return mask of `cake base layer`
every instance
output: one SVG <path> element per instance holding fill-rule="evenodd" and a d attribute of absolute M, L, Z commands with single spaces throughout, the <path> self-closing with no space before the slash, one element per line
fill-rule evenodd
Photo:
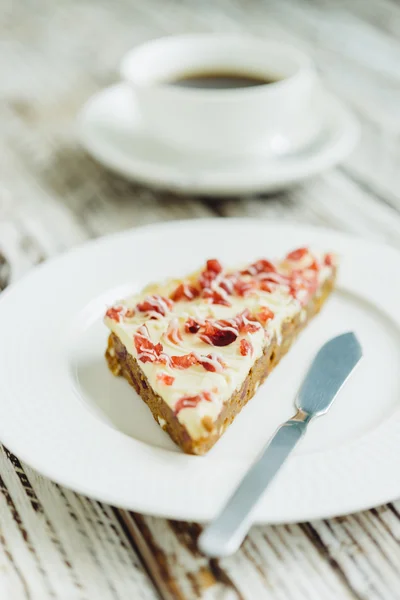
<path fill-rule="evenodd" d="M 319 311 L 334 287 L 335 277 L 333 276 L 324 283 L 318 295 L 314 296 L 304 309 L 305 313 L 296 315 L 292 320 L 285 322 L 282 328 L 281 343 L 274 339 L 267 346 L 263 354 L 254 364 L 241 387 L 235 391 L 226 403 L 216 421 L 212 423 L 204 422 L 208 435 L 198 439 L 192 439 L 175 414 L 159 395 L 154 392 L 135 358 L 127 352 L 126 348 L 114 333 L 109 336 L 108 347 L 105 355 L 110 369 L 114 375 L 124 377 L 135 389 L 150 409 L 155 419 L 181 449 L 186 453 L 200 455 L 204 454 L 213 446 L 243 407 L 253 396 L 259 387 L 289 349 L 299 333 Z"/>

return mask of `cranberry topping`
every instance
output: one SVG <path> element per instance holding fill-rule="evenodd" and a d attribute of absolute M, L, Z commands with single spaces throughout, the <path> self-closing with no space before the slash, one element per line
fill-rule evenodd
<path fill-rule="evenodd" d="M 245 339 L 241 339 L 240 344 L 240 354 L 243 356 L 254 353 L 253 352 L 253 347 L 251 343 L 247 340 Z"/>
<path fill-rule="evenodd" d="M 318 271 L 320 267 L 319 266 L 318 262 L 316 260 L 312 260 L 314 261 L 309 265 L 307 267 L 308 270 L 317 271 Z"/>
<path fill-rule="evenodd" d="M 234 319 L 237 324 L 240 333 L 253 333 L 259 330 L 260 326 L 256 318 L 250 314 L 249 309 L 246 309 L 241 313 Z"/>
<path fill-rule="evenodd" d="M 121 314 L 120 314 L 123 309 L 122 305 L 121 307 L 112 307 L 108 309 L 105 316 L 117 322 L 120 322 L 120 318 Z"/>
<path fill-rule="evenodd" d="M 177 318 L 173 318 L 170 322 L 168 329 L 166 333 L 166 338 L 167 336 L 168 340 L 177 345 L 179 345 L 182 341 L 182 337 L 181 333 L 179 329 L 179 322 Z"/>
<path fill-rule="evenodd" d="M 208 299 L 209 299 L 212 304 L 217 304 L 226 306 L 230 306 L 230 304 L 228 300 L 220 293 L 216 291 L 207 288 L 203 290 L 203 292 L 202 297 Z"/>
<path fill-rule="evenodd" d="M 193 352 L 182 356 L 171 356 L 171 366 L 175 368 L 182 369 L 186 369 L 190 367 L 199 363 L 197 356 Z"/>
<path fill-rule="evenodd" d="M 137 305 L 137 309 L 142 312 L 147 312 L 160 314 L 162 316 L 166 316 L 167 312 L 172 309 L 173 303 L 170 299 L 163 297 L 159 295 L 154 295 L 150 296 L 147 296 L 142 302 Z M 154 316 L 150 318 L 157 318 Z"/>
<path fill-rule="evenodd" d="M 287 259 L 293 261 L 298 261 L 304 257 L 309 252 L 308 248 L 303 247 L 295 250 L 287 254 Z"/>
<path fill-rule="evenodd" d="M 135 310 L 133 309 L 125 309 L 127 308 L 123 306 L 120 306 L 116 307 L 112 307 L 106 311 L 106 316 L 109 318 L 116 321 L 116 322 L 120 322 L 121 318 L 123 319 L 126 318 L 132 318 L 135 314 Z"/>
<path fill-rule="evenodd" d="M 265 259 L 260 259 L 253 265 L 257 270 L 258 273 L 263 272 L 275 272 L 276 270 L 275 266 L 269 261 Z"/>
<path fill-rule="evenodd" d="M 138 359 L 142 362 L 152 362 L 166 364 L 168 359 L 166 355 L 163 352 L 163 347 L 161 343 L 153 344 L 149 337 L 148 331 L 146 327 L 142 325 L 138 330 L 134 336 L 135 347 L 138 354 Z"/>
<path fill-rule="evenodd" d="M 195 287 L 189 284 L 182 284 L 178 285 L 178 286 L 170 296 L 171 299 L 176 302 L 182 300 L 192 300 L 199 296 L 199 290 Z"/>
<path fill-rule="evenodd" d="M 174 412 L 176 416 L 182 409 L 187 408 L 193 408 L 197 406 L 199 402 L 203 400 L 210 401 L 212 400 L 211 396 L 209 392 L 205 391 L 198 395 L 192 396 L 184 396 L 179 399 L 176 404 Z"/>
<path fill-rule="evenodd" d="M 265 259 L 260 259 L 254 263 L 250 265 L 245 270 L 241 271 L 241 274 L 248 275 L 255 275 L 260 273 L 271 272 L 275 272 L 276 270 L 275 266 L 269 261 Z"/>
<path fill-rule="evenodd" d="M 216 259 L 208 259 L 205 269 L 201 273 L 199 277 L 199 284 L 201 288 L 201 296 L 212 304 L 217 304 L 226 306 L 230 306 L 227 296 L 233 293 L 233 285 L 232 278 L 235 279 L 235 275 L 231 275 L 224 277 L 221 275 L 223 268 L 220 262 Z"/>
<path fill-rule="evenodd" d="M 260 329 L 260 324 L 258 318 L 251 316 L 249 310 L 245 309 L 242 313 L 231 319 L 225 320 L 206 321 L 205 324 L 200 326 L 195 321 L 193 327 L 193 333 L 196 333 L 195 329 L 200 332 L 199 337 L 208 344 L 219 347 L 227 346 L 234 342 L 240 333 L 254 333 Z M 192 323 L 188 325 L 191 327 Z"/>
<path fill-rule="evenodd" d="M 206 267 L 207 271 L 216 272 L 214 273 L 219 274 L 223 270 L 222 266 L 218 260 L 216 259 L 209 259 L 208 261 L 207 259 Z"/>
<path fill-rule="evenodd" d="M 185 330 L 187 333 L 191 333 L 193 334 L 197 333 L 200 329 L 201 325 L 196 321 L 192 318 L 190 318 L 186 321 L 185 326 Z"/>
<path fill-rule="evenodd" d="M 212 282 L 222 271 L 222 266 L 217 259 L 211 259 L 207 261 L 205 268 L 200 275 L 199 279 L 199 283 L 202 289 L 210 288 Z"/>
<path fill-rule="evenodd" d="M 208 354 L 203 360 L 201 358 L 198 363 L 201 364 L 205 370 L 212 372 L 216 372 L 226 368 L 227 366 L 225 362 L 223 361 L 221 357 L 212 354 Z"/>
<path fill-rule="evenodd" d="M 198 355 L 193 352 L 182 356 L 172 356 L 170 360 L 171 366 L 178 369 L 186 369 L 192 366 L 197 365 L 202 366 L 205 370 L 213 372 L 220 371 L 227 367 L 222 358 L 214 354 L 209 354 L 205 356 Z"/>
<path fill-rule="evenodd" d="M 259 289 L 266 292 L 270 293 L 272 290 L 271 282 L 270 282 L 263 280 L 259 282 Z"/>
<path fill-rule="evenodd" d="M 268 320 L 272 319 L 274 317 L 274 313 L 267 307 L 261 307 L 260 311 L 258 312 L 257 317 L 258 321 L 264 325 L 266 324 Z"/>
<path fill-rule="evenodd" d="M 257 287 L 257 283 L 254 279 L 252 280 L 247 280 L 239 279 L 235 282 L 234 287 L 235 291 L 237 295 L 243 297 L 248 295 L 253 292 L 256 288 Z"/>
<path fill-rule="evenodd" d="M 211 345 L 219 347 L 227 346 L 235 341 L 238 335 L 238 332 L 235 332 L 230 324 L 226 322 L 222 321 L 217 321 L 213 324 L 207 321 L 200 336 L 203 341 Z"/>
<path fill-rule="evenodd" d="M 314 294 L 318 286 L 318 281 L 317 272 L 312 270 L 308 270 L 301 273 L 297 273 L 294 275 L 290 284 L 290 294 L 295 298 L 303 305 L 307 302 L 309 297 Z"/>
<path fill-rule="evenodd" d="M 219 284 L 219 288 L 220 288 L 229 295 L 232 295 L 234 291 L 234 285 L 237 280 L 237 275 L 235 274 L 229 274 L 220 280 Z"/>
<path fill-rule="evenodd" d="M 157 380 L 158 380 L 165 385 L 170 386 L 172 385 L 175 379 L 174 377 L 169 375 L 165 373 L 158 373 L 157 376 Z"/>

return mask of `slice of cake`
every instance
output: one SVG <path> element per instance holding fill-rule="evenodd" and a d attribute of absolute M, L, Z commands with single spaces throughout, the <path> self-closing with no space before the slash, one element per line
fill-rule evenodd
<path fill-rule="evenodd" d="M 299 332 L 318 311 L 333 288 L 336 274 L 335 257 L 330 254 L 315 253 L 306 248 L 300 248 L 288 254 L 282 261 L 274 262 L 263 259 L 237 269 L 226 268 L 216 259 L 208 260 L 203 269 L 182 279 L 150 285 L 140 293 L 119 302 L 107 310 L 105 322 L 111 332 L 106 357 L 111 371 L 126 378 L 148 406 L 157 422 L 186 453 L 203 454 L 212 447 L 289 348 Z"/>

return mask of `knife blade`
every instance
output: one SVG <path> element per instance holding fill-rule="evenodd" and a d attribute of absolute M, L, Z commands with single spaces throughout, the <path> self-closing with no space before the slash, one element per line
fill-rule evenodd
<path fill-rule="evenodd" d="M 314 359 L 295 400 L 297 412 L 290 420 L 281 425 L 270 442 L 244 477 L 216 519 L 204 529 L 198 540 L 198 546 L 201 552 L 211 557 L 229 556 L 239 548 L 252 523 L 252 515 L 259 500 L 291 452 L 303 436 L 311 419 L 324 414 L 328 411 L 336 397 L 362 356 L 362 349 L 354 333 L 350 332 L 333 338 L 322 346 Z"/>

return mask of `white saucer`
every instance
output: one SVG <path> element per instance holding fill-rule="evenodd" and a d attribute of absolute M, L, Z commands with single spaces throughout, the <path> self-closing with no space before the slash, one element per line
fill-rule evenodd
<path fill-rule="evenodd" d="M 400 427 L 400 318 L 399 251 L 334 232 L 302 226 L 243 219 L 216 219 L 154 225 L 99 239 L 42 265 L 0 295 L 0 440 L 16 455 L 43 474 L 79 492 L 128 509 L 178 519 L 202 521 L 212 519 L 278 425 L 291 416 L 295 394 L 316 351 L 328 338 L 348 330 L 355 331 L 363 347 L 364 358 L 327 415 L 315 421 L 257 508 L 256 520 L 260 522 L 299 521 L 348 513 L 390 501 L 400 496 L 399 457 Z M 183 455 L 157 424 L 146 406 L 124 379 L 112 377 L 103 357 L 108 334 L 102 320 L 106 305 L 149 281 L 193 271 L 208 257 L 217 256 L 226 264 L 236 264 L 262 256 L 276 256 L 304 244 L 337 251 L 342 256 L 338 288 L 326 306 L 301 335 L 298 341 L 206 457 Z"/>
<path fill-rule="evenodd" d="M 147 132 L 138 113 L 133 92 L 126 83 L 120 83 L 98 93 L 87 102 L 80 115 L 80 137 L 85 148 L 101 163 L 125 177 L 160 188 L 172 190 L 176 192 L 216 196 L 234 195 L 275 191 L 314 175 L 344 159 L 353 148 L 358 136 L 358 127 L 353 117 L 340 101 L 326 92 L 321 92 L 321 109 L 324 115 L 325 127 L 316 140 L 299 152 L 274 159 L 266 156 L 249 155 L 236 158 L 211 158 L 195 155 L 189 156 L 161 143 Z"/>

